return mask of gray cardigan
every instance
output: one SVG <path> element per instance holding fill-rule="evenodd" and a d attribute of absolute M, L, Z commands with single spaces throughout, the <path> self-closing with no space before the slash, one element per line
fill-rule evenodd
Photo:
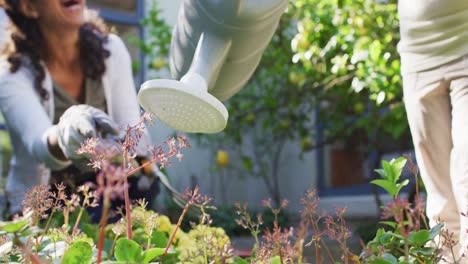
<path fill-rule="evenodd" d="M 33 86 L 34 79 L 27 67 L 21 67 L 16 73 L 10 73 L 9 68 L 4 58 L 0 65 L 0 109 L 5 118 L 13 146 L 13 154 L 10 164 L 10 169 L 7 180 L 6 189 L 7 198 L 10 204 L 10 212 L 21 210 L 21 203 L 27 190 L 35 185 L 48 182 L 50 175 L 50 169 L 62 169 L 69 165 L 70 161 L 60 161 L 52 156 L 47 147 L 47 130 L 52 128 L 52 121 L 54 117 L 54 107 L 53 88 L 50 73 L 46 70 L 46 75 L 43 85 L 50 95 L 46 102 L 41 101 Z M 137 100 L 135 86 L 133 81 L 130 56 L 122 40 L 118 36 L 110 34 L 105 48 L 110 51 L 110 56 L 106 61 L 106 71 L 102 79 L 109 115 L 121 128 L 125 128 L 128 124 L 134 124 L 139 121 L 140 109 Z M 144 148 L 148 145 L 149 139 L 147 134 L 139 145 Z M 141 148 L 140 154 L 146 154 L 145 150 Z"/>

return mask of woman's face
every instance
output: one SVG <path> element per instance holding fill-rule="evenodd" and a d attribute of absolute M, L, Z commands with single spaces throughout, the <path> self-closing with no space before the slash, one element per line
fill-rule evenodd
<path fill-rule="evenodd" d="M 29 6 L 32 15 L 38 19 L 38 22 L 44 26 L 52 28 L 55 27 L 64 27 L 68 28 L 71 27 L 73 28 L 81 26 L 85 22 L 84 13 L 86 4 L 86 0 L 19 0 L 28 3 L 24 3 Z"/>

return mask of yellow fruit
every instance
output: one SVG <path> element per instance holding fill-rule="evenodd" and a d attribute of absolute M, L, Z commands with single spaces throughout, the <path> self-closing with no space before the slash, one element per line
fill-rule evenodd
<path fill-rule="evenodd" d="M 360 103 L 355 104 L 354 107 L 355 112 L 360 113 L 362 113 L 365 109 L 365 107 L 363 103 L 359 102 Z"/>
<path fill-rule="evenodd" d="M 289 80 L 291 83 L 296 84 L 297 82 L 297 73 L 295 72 L 290 72 L 289 75 Z"/>
<path fill-rule="evenodd" d="M 310 138 L 309 137 L 306 137 L 302 138 L 300 143 L 301 147 L 302 150 L 305 151 L 310 150 L 310 149 L 312 146 L 312 142 Z"/>
<path fill-rule="evenodd" d="M 304 81 L 305 81 L 306 77 L 304 73 L 299 73 L 297 79 L 298 83 L 300 83 Z"/>
<path fill-rule="evenodd" d="M 305 81 L 306 77 L 304 73 L 298 73 L 293 71 L 289 73 L 289 81 L 293 84 L 298 84 L 304 81 Z"/>
<path fill-rule="evenodd" d="M 255 117 L 256 118 L 254 113 L 250 112 L 250 114 L 249 112 L 245 118 L 245 122 L 249 123 L 247 124 L 251 124 L 255 121 Z"/>
<path fill-rule="evenodd" d="M 216 159 L 217 165 L 223 167 L 228 165 L 229 163 L 229 156 L 227 152 L 228 151 L 220 150 L 217 153 Z"/>
<path fill-rule="evenodd" d="M 290 127 L 290 125 L 289 121 L 283 120 L 279 123 L 279 124 L 281 128 L 286 129 Z"/>
<path fill-rule="evenodd" d="M 159 58 L 154 59 L 152 63 L 152 67 L 157 70 L 158 70 L 162 69 L 165 65 L 165 61 L 164 59 L 159 57 Z"/>
<path fill-rule="evenodd" d="M 302 34 L 301 36 L 298 40 L 297 45 L 297 49 L 301 50 L 305 50 L 309 48 L 310 44 L 309 40 L 304 36 Z"/>

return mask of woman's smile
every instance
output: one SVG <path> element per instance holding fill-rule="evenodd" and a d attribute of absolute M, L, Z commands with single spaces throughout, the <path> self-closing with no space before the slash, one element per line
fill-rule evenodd
<path fill-rule="evenodd" d="M 80 12 L 80 14 L 83 10 L 84 6 L 83 0 L 61 0 L 61 5 L 63 9 L 64 9 L 66 13 L 73 13 Z"/>

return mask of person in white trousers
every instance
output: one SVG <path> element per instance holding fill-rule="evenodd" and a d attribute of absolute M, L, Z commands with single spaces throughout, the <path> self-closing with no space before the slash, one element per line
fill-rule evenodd
<path fill-rule="evenodd" d="M 398 3 L 401 37 L 398 49 L 401 56 L 404 95 L 404 99 L 418 164 L 427 192 L 427 214 L 431 227 L 441 220 L 459 243 L 455 250 L 455 258 L 459 258 L 463 253 L 468 254 L 468 217 L 462 215 L 468 212 L 468 0 L 403 0 Z M 454 260 L 448 249 L 445 254 L 446 260 Z M 468 263 L 466 256 L 460 263 Z"/>

